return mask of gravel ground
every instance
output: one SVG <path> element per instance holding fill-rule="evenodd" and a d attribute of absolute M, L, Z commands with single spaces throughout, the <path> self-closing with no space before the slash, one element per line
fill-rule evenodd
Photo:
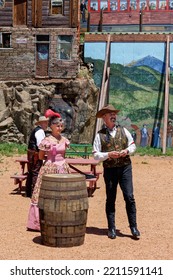
<path fill-rule="evenodd" d="M 0 164 L 1 195 L 0 204 L 1 219 L 0 240 L 1 245 L 0 256 L 0 260 L 92 260 L 173 260 L 173 241 L 172 237 L 173 227 L 172 211 L 173 195 L 173 158 L 167 157 L 151 157 L 145 156 L 141 157 L 136 155 L 132 157 L 133 169 L 134 192 L 137 206 L 137 213 L 138 227 L 141 233 L 140 241 L 132 239 L 128 225 L 124 202 L 121 191 L 118 190 L 116 209 L 117 238 L 114 240 L 107 239 L 107 226 L 105 214 L 105 190 L 102 174 L 99 179 L 98 184 L 100 188 L 95 191 L 93 197 L 89 197 L 89 208 L 87 222 L 87 226 L 84 244 L 76 247 L 62 248 L 45 246 L 41 244 L 41 239 L 40 232 L 32 232 L 26 230 L 26 224 L 30 200 L 16 192 L 14 183 L 10 176 L 16 172 L 20 172 L 19 167 L 15 160 L 17 156 L 13 157 L 0 157 Z M 102 166 L 98 165 L 98 170 L 102 171 Z"/>

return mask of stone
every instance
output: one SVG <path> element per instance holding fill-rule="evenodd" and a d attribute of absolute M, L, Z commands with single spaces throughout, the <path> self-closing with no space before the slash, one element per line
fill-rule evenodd
<path fill-rule="evenodd" d="M 64 134 L 72 143 L 91 143 L 94 135 L 95 119 L 99 94 L 99 90 L 94 83 L 93 79 L 88 76 L 86 78 L 82 77 L 72 80 L 58 82 L 54 81 L 50 82 L 25 80 L 23 81 L 16 81 L 0 82 L 0 141 L 23 143 L 27 144 L 30 134 L 35 122 L 39 116 L 44 114 L 47 109 L 50 108 L 60 113 L 66 122 L 66 126 Z"/>

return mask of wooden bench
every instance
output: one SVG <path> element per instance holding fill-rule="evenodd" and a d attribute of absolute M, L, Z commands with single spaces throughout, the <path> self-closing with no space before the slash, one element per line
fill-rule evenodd
<path fill-rule="evenodd" d="M 22 188 L 22 182 L 26 180 L 27 176 L 27 174 L 15 174 L 10 177 L 10 178 L 14 179 L 14 185 L 18 185 L 18 189 L 21 194 Z"/>
<path fill-rule="evenodd" d="M 100 188 L 96 186 L 96 183 L 99 178 L 99 175 L 103 173 L 102 172 L 98 172 L 95 174 L 96 178 L 86 179 L 87 184 L 88 183 L 87 185 L 88 197 L 91 197 L 96 189 L 98 189 Z M 93 173 L 91 172 L 85 172 L 85 174 L 89 174 L 93 175 Z M 77 173 L 77 171 L 72 170 L 71 173 Z"/>
<path fill-rule="evenodd" d="M 96 181 L 97 183 L 98 178 L 93 178 L 91 179 L 86 179 L 86 182 L 89 183 L 87 187 L 88 197 L 92 197 L 93 194 L 96 188 L 95 185 Z"/>
<path fill-rule="evenodd" d="M 68 148 L 66 151 L 65 157 L 66 155 L 66 157 L 73 156 L 77 156 L 85 158 L 90 158 L 88 157 L 92 155 L 92 145 L 90 144 L 72 144 L 74 143 L 70 144 L 69 150 Z"/>

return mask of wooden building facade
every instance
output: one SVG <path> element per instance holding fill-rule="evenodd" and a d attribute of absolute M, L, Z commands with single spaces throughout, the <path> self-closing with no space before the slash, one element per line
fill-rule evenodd
<path fill-rule="evenodd" d="M 127 31 L 140 31 L 135 29 L 135 26 L 143 25 L 143 31 L 150 31 L 154 30 L 159 31 L 173 31 L 173 0 L 88 0 L 88 10 L 90 17 L 90 23 L 91 27 L 97 27 L 101 23 L 105 27 L 104 30 L 107 31 L 123 31 L 123 27 Z M 117 28 L 122 26 L 122 30 Z"/>
<path fill-rule="evenodd" d="M 79 0 L 0 0 L 0 60 L 1 64 L 0 73 L 0 80 L 30 78 L 63 79 L 67 79 L 76 77 L 79 62 L 78 58 L 79 42 Z"/>

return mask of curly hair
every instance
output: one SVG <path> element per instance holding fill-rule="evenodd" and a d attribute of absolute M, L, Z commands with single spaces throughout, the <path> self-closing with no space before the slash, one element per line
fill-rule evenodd
<path fill-rule="evenodd" d="M 53 117 L 50 117 L 49 122 L 49 126 L 51 126 L 53 124 L 60 124 L 58 123 L 64 124 L 64 122 L 62 118 L 59 118 L 55 116 L 51 116 Z"/>

